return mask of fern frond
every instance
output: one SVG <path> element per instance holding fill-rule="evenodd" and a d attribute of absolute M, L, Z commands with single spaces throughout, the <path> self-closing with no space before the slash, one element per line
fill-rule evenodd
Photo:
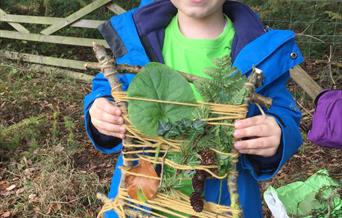
<path fill-rule="evenodd" d="M 231 61 L 228 55 L 227 56 L 214 60 L 215 66 L 207 69 L 204 71 L 212 78 L 208 79 L 201 79 L 195 82 L 196 87 L 204 99 L 208 102 L 227 104 L 233 104 L 237 105 L 242 104 L 245 97 L 247 93 L 245 90 L 245 86 L 246 78 L 235 68 L 231 66 Z"/>

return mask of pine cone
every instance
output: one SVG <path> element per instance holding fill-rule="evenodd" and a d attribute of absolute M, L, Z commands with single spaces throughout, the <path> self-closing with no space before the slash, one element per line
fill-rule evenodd
<path fill-rule="evenodd" d="M 194 179 L 195 177 L 198 181 L 202 181 L 204 182 L 208 175 L 208 173 L 206 171 L 202 170 L 196 170 L 196 172 L 194 176 Z"/>
<path fill-rule="evenodd" d="M 195 175 L 192 179 L 192 186 L 194 191 L 198 193 L 202 193 L 204 188 L 204 181 L 202 181 L 198 180 L 196 176 Z"/>
<path fill-rule="evenodd" d="M 192 207 L 194 211 L 198 212 L 202 212 L 204 207 L 204 203 L 202 199 L 201 194 L 196 192 L 193 192 L 190 198 L 190 202 Z"/>
<path fill-rule="evenodd" d="M 216 163 L 216 153 L 213 151 L 209 149 L 206 149 L 200 152 L 201 158 L 201 164 L 204 165 L 215 165 Z"/>

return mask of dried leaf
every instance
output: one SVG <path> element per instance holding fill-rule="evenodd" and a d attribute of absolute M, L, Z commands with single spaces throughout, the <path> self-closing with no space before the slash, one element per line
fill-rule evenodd
<path fill-rule="evenodd" d="M 37 202 L 37 195 L 35 194 L 31 194 L 28 196 L 29 200 L 30 203 Z"/>
<path fill-rule="evenodd" d="M 135 200 L 144 201 L 153 199 L 157 192 L 159 185 L 159 181 L 158 179 L 148 178 L 140 176 L 131 175 L 127 174 L 125 178 L 125 185 L 127 189 L 129 196 Z M 146 176 L 154 177 L 158 177 L 158 176 L 153 166 L 150 162 L 141 159 L 139 162 L 139 165 L 129 170 L 129 172 Z"/>
<path fill-rule="evenodd" d="M 6 190 L 9 186 L 9 182 L 7 181 L 0 181 L 0 191 L 2 191 Z"/>
<path fill-rule="evenodd" d="M 11 216 L 11 214 L 8 210 L 7 212 L 4 212 L 1 216 L 1 218 L 7 218 Z"/>
<path fill-rule="evenodd" d="M 25 190 L 25 188 L 21 188 L 17 190 L 16 193 L 17 196 L 24 192 Z"/>
<path fill-rule="evenodd" d="M 54 150 L 58 153 L 62 153 L 60 152 L 64 151 L 65 148 L 63 146 L 59 145 L 58 145 L 54 147 Z"/>
<path fill-rule="evenodd" d="M 8 191 L 10 191 L 16 188 L 16 185 L 14 184 L 5 189 Z"/>
<path fill-rule="evenodd" d="M 50 215 L 52 213 L 56 213 L 58 211 L 62 208 L 62 205 L 59 203 L 52 203 L 49 207 L 47 213 L 45 214 Z"/>

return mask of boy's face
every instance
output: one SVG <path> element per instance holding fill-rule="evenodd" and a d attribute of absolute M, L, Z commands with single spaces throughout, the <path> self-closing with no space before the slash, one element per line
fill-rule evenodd
<path fill-rule="evenodd" d="M 222 7 L 225 1 L 226 0 L 170 0 L 173 4 L 179 11 L 187 16 L 195 18 L 200 18 L 198 19 L 204 18 L 219 11 L 222 11 Z"/>

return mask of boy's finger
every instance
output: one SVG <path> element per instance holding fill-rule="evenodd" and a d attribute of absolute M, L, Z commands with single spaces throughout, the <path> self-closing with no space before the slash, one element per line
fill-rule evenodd
<path fill-rule="evenodd" d="M 264 149 L 274 147 L 273 144 L 274 137 L 262 137 L 260 138 L 251 139 L 247 140 L 243 140 L 235 142 L 234 145 L 235 149 L 240 150 L 259 149 Z"/>
<path fill-rule="evenodd" d="M 114 134 L 117 133 L 124 134 L 125 132 L 125 127 L 122 125 L 116 125 L 111 123 L 105 122 L 102 121 L 97 119 L 93 119 L 92 122 L 95 127 L 100 131 L 106 131 Z"/>
<path fill-rule="evenodd" d="M 121 111 L 120 108 L 115 105 L 115 103 L 105 98 L 98 98 L 100 99 L 96 99 L 91 108 L 91 110 L 96 111 L 99 113 L 101 112 L 105 112 L 110 114 L 119 116 L 121 115 Z"/>
<path fill-rule="evenodd" d="M 237 129 L 234 130 L 233 136 L 238 139 L 249 137 L 264 137 L 272 135 L 272 129 L 270 129 L 268 125 L 267 125 L 261 124 L 263 125 L 257 125 L 245 128 Z"/>
<path fill-rule="evenodd" d="M 120 116 L 113 115 L 105 112 L 101 113 L 100 112 L 98 119 L 101 121 L 110 123 L 118 125 L 122 125 L 123 123 L 123 118 Z"/>
<path fill-rule="evenodd" d="M 114 104 L 115 103 L 107 100 L 103 105 L 101 109 L 105 112 L 112 114 L 112 115 L 121 116 L 122 113 L 120 108 Z"/>
<path fill-rule="evenodd" d="M 114 137 L 123 139 L 125 135 L 120 133 L 114 133 L 102 130 L 101 133 L 106 135 L 109 136 L 114 136 Z"/>
<path fill-rule="evenodd" d="M 263 115 L 258 115 L 260 116 L 255 116 L 253 117 L 235 121 L 235 123 L 234 125 L 236 129 L 239 129 L 248 127 L 256 125 L 263 123 L 264 123 L 267 118 L 267 116 Z"/>
<path fill-rule="evenodd" d="M 239 153 L 244 154 L 256 155 L 266 157 L 270 157 L 274 156 L 276 152 L 275 149 L 271 148 L 269 149 L 253 149 L 239 150 Z"/>
<path fill-rule="evenodd" d="M 117 138 L 124 139 L 125 135 L 126 134 L 119 133 L 115 133 L 111 135 Z"/>

